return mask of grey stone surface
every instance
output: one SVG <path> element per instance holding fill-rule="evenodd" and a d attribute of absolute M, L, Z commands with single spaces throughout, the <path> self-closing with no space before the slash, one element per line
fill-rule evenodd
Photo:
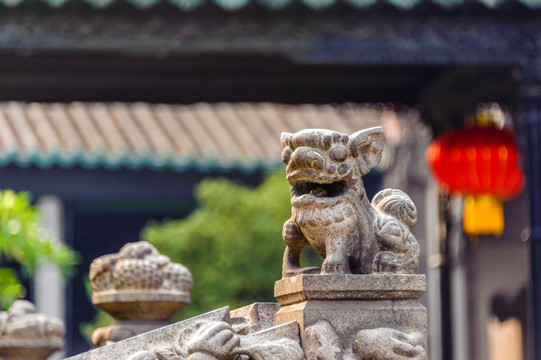
<path fill-rule="evenodd" d="M 231 323 L 235 332 L 244 335 L 260 331 L 274 326 L 274 317 L 280 308 L 279 303 L 259 303 L 259 302 L 230 311 Z"/>
<path fill-rule="evenodd" d="M 148 242 L 141 241 L 134 243 L 128 243 L 116 254 L 104 255 L 94 260 L 91 265 L 89 274 L 93 289 L 92 302 L 115 318 L 115 323 L 108 327 L 96 329 L 92 335 L 92 341 L 96 346 L 101 346 L 161 327 L 169 324 L 168 320 L 179 310 L 190 302 L 190 292 L 192 285 L 192 276 L 188 269 L 180 264 L 171 262 L 167 256 L 162 255 Z"/>
<path fill-rule="evenodd" d="M 59 319 L 41 314 L 37 313 L 35 307 L 31 302 L 24 300 L 16 300 L 7 312 L 0 312 L 0 359 L 45 359 L 53 353 L 63 347 L 63 338 L 65 330 L 63 322 Z"/>
<path fill-rule="evenodd" d="M 158 320 L 153 320 L 145 319 L 141 320 L 131 319 L 126 320 L 116 320 L 109 326 L 98 328 L 92 333 L 91 340 L 94 345 L 99 347 L 123 340 L 134 336 L 140 334 L 169 325 L 170 325 L 170 321 Z"/>
<path fill-rule="evenodd" d="M 426 290 L 426 276 L 415 274 L 374 274 L 366 275 L 336 274 L 314 275 L 308 274 L 280 280 L 275 283 L 275 296 L 279 304 L 283 306 L 307 300 L 363 300 L 402 299 L 418 299 Z"/>
<path fill-rule="evenodd" d="M 382 127 L 374 127 L 348 135 L 321 129 L 307 129 L 294 134 L 282 133 L 283 160 L 286 165 L 286 175 L 291 187 L 292 216 L 283 226 L 283 239 L 286 244 L 282 278 L 309 273 L 335 274 L 340 273 L 366 274 L 375 273 L 414 273 L 418 265 L 419 245 L 410 231 L 417 221 L 416 207 L 408 196 L 400 190 L 392 189 L 383 190 L 376 195 L 371 204 L 367 197 L 362 180 L 363 176 L 379 163 L 384 145 Z M 310 245 L 325 258 L 321 270 L 313 268 L 301 268 L 299 262 L 300 254 L 303 248 Z"/>

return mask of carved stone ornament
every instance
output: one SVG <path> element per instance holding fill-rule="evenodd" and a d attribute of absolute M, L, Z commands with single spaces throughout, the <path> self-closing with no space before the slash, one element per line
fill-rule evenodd
<path fill-rule="evenodd" d="M 227 308 L 221 309 L 77 356 L 73 360 L 115 359 L 138 360 L 302 360 L 427 360 L 427 310 L 417 301 L 426 290 L 426 276 L 414 274 L 418 264 L 419 246 L 411 231 L 417 220 L 416 208 L 410 198 L 400 190 L 389 189 L 379 192 L 370 203 L 361 179 L 380 161 L 383 145 L 382 128 L 376 127 L 347 135 L 328 130 L 316 129 L 282 134 L 283 160 L 286 164 L 286 174 L 291 186 L 292 217 L 283 225 L 283 238 L 286 245 L 281 279 L 275 283 L 275 296 L 278 304 L 257 303 L 229 312 Z M 106 258 L 91 274 L 92 279 L 105 272 L 100 284 L 118 283 L 115 272 L 106 272 L 120 262 L 120 255 L 113 259 Z M 299 259 L 302 248 L 311 246 L 325 259 L 321 268 L 301 268 Z"/>
<path fill-rule="evenodd" d="M 306 359 L 427 359 L 427 321 L 426 310 L 417 300 L 426 290 L 426 276 L 413 274 L 418 266 L 419 246 L 411 231 L 417 220 L 417 210 L 411 199 L 400 190 L 388 189 L 380 191 L 370 203 L 361 178 L 379 163 L 384 144 L 382 127 L 374 127 L 348 135 L 329 130 L 317 129 L 303 130 L 294 134 L 282 133 L 282 159 L 286 165 L 286 175 L 291 187 L 292 216 L 283 226 L 283 238 L 286 245 L 283 262 L 282 279 L 275 284 L 275 296 L 281 307 L 275 316 L 275 325 L 295 321 L 300 325 Z M 305 246 L 311 246 L 325 259 L 321 268 L 301 268 L 299 260 L 301 251 Z"/>
<path fill-rule="evenodd" d="M 63 338 L 65 330 L 63 322 L 59 319 L 41 314 L 36 312 L 36 308 L 31 302 L 24 300 L 16 300 L 7 312 L 0 312 L 0 359 L 45 359 L 58 350 L 62 349 L 63 345 Z"/>
<path fill-rule="evenodd" d="M 89 274 L 93 289 L 92 302 L 97 306 L 107 312 L 115 318 L 115 323 L 108 327 L 97 329 L 92 336 L 92 340 L 95 345 L 100 346 L 125 339 L 132 336 L 164 326 L 169 324 L 168 320 L 179 310 L 190 302 L 190 292 L 192 285 L 192 275 L 186 267 L 180 264 L 171 262 L 167 256 L 161 255 L 149 242 L 141 241 L 134 243 L 128 243 L 116 254 L 105 255 L 94 260 L 91 265 Z"/>

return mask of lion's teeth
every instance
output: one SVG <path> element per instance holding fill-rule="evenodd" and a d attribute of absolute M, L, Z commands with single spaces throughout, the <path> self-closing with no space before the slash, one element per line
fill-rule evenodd
<path fill-rule="evenodd" d="M 311 190 L 310 193 L 310 194 L 315 196 L 318 197 L 324 197 L 328 195 L 327 191 L 323 188 L 322 187 L 318 187 L 316 188 Z"/>

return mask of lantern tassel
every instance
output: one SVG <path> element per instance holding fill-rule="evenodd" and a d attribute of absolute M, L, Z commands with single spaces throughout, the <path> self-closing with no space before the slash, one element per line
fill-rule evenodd
<path fill-rule="evenodd" d="M 503 206 L 501 200 L 493 196 L 487 195 L 476 196 L 466 195 L 464 199 L 464 209 L 463 228 L 466 234 L 472 235 L 481 234 L 493 234 L 498 236 L 502 234 L 504 229 L 504 223 Z"/>

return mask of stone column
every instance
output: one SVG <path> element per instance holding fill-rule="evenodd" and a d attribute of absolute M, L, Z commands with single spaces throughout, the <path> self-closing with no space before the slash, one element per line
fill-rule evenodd
<path fill-rule="evenodd" d="M 36 273 L 34 289 L 35 289 L 35 301 L 37 309 L 42 313 L 63 319 L 65 318 L 64 291 L 61 276 L 57 267 L 52 264 L 43 264 L 37 269 Z M 60 241 L 63 239 L 63 220 L 62 216 L 63 208 L 61 200 L 55 196 L 43 196 L 38 199 L 38 204 L 41 210 L 42 225 L 52 236 Z"/>
<path fill-rule="evenodd" d="M 34 299 L 37 310 L 41 313 L 59 318 L 65 322 L 66 318 L 65 313 L 65 291 L 60 272 L 57 265 L 49 263 L 39 265 L 36 271 L 34 286 L 35 295 Z M 52 195 L 45 195 L 38 198 L 38 205 L 41 210 L 41 220 L 43 228 L 47 230 L 54 238 L 61 242 L 64 242 L 63 225 L 63 205 L 61 199 Z M 65 351 L 54 354 L 50 360 L 57 360 L 65 358 Z"/>
<path fill-rule="evenodd" d="M 65 330 L 63 322 L 59 319 L 42 314 L 36 312 L 36 308 L 31 302 L 24 300 L 16 300 L 7 312 L 0 312 L 0 359 L 9 360 L 41 360 L 47 359 L 50 355 L 63 348 L 63 338 Z"/>
<path fill-rule="evenodd" d="M 450 269 L 450 280 L 451 294 L 450 298 L 451 306 L 453 359 L 458 360 L 466 360 L 470 359 L 470 338 L 469 333 L 470 319 L 468 313 L 468 305 L 467 266 L 466 258 L 467 248 L 467 240 L 464 236 L 462 226 L 463 212 L 463 202 L 461 198 L 451 197 L 449 205 L 450 207 L 450 226 L 448 238 L 449 256 L 449 261 L 452 265 Z"/>
<path fill-rule="evenodd" d="M 92 303 L 115 318 L 115 322 L 110 326 L 96 329 L 92 335 L 92 341 L 97 347 L 120 341 L 136 335 L 168 325 L 172 316 L 190 302 L 190 292 L 192 284 L 192 276 L 188 269 L 180 264 L 171 262 L 167 256 L 162 255 L 148 242 L 141 241 L 136 243 L 127 243 L 118 253 L 105 255 L 94 260 L 90 268 L 90 278 L 94 292 L 92 298 Z"/>

